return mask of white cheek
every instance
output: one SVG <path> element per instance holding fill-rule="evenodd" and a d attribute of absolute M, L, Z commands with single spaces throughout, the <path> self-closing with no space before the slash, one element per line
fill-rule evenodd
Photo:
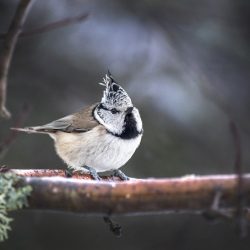
<path fill-rule="evenodd" d="M 98 114 L 96 109 L 94 112 L 94 115 L 96 119 L 97 119 L 99 123 L 103 125 L 106 129 L 112 133 L 117 134 L 121 134 L 123 130 L 123 124 L 124 118 L 122 114 L 112 115 L 109 111 L 104 114 L 105 118 L 105 122 Z"/>
<path fill-rule="evenodd" d="M 142 121 L 140 116 L 139 111 L 138 109 L 134 107 L 133 112 L 133 114 L 137 123 L 137 130 L 140 131 L 142 130 L 143 124 L 142 126 Z"/>
<path fill-rule="evenodd" d="M 112 115 L 110 117 L 109 125 L 109 130 L 114 133 L 117 134 L 121 134 L 123 131 L 124 119 L 124 117 L 125 119 L 124 114 L 118 113 L 120 114 Z"/>

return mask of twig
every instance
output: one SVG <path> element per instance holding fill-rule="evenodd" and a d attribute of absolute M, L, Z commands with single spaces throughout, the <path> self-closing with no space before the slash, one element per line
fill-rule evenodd
<path fill-rule="evenodd" d="M 88 13 L 82 13 L 82 14 L 72 17 L 65 18 L 61 20 L 55 22 L 49 23 L 40 27 L 35 28 L 27 31 L 23 31 L 20 35 L 20 37 L 25 37 L 40 34 L 51 31 L 57 29 L 65 27 L 70 25 L 75 24 L 79 22 L 85 21 L 89 15 Z M 0 39 L 5 39 L 3 38 L 7 35 L 5 34 L 0 34 Z"/>
<path fill-rule="evenodd" d="M 105 223 L 108 224 L 110 230 L 115 236 L 119 238 L 119 236 L 120 238 L 122 234 L 121 232 L 122 228 L 119 224 L 112 221 L 110 217 L 111 216 L 104 216 L 103 218 Z"/>
<path fill-rule="evenodd" d="M 3 157 L 6 153 L 15 140 L 19 133 L 17 131 L 13 130 L 12 129 L 9 133 L 0 144 L 0 159 L 4 158 Z M 14 123 L 14 127 L 22 127 L 22 126 L 27 118 L 28 115 L 30 111 L 30 107 L 28 104 L 24 104 Z"/>
<path fill-rule="evenodd" d="M 155 179 L 149 179 L 145 180 L 133 179 L 129 181 L 121 181 L 117 178 L 109 177 L 102 181 L 90 181 L 90 175 L 74 175 L 73 178 L 63 178 L 57 176 L 65 176 L 63 170 L 13 170 L 11 171 L 23 177 L 23 181 L 22 185 L 31 185 L 33 189 L 29 202 L 31 209 L 58 210 L 79 213 L 104 215 L 123 214 L 143 214 L 147 213 L 151 214 L 167 212 L 170 213 L 180 212 L 193 213 L 201 213 L 209 209 L 214 199 L 214 194 L 217 186 L 223 189 L 223 194 L 220 198 L 220 210 L 225 211 L 233 217 L 235 213 L 235 201 L 237 194 L 237 175 L 196 176 L 177 178 Z M 246 201 L 246 206 L 243 211 L 250 220 L 250 174 L 246 174 L 244 178 Z M 42 176 L 53 176 L 51 177 L 40 177 Z"/>
<path fill-rule="evenodd" d="M 9 111 L 7 110 L 6 106 L 6 102 L 7 84 L 9 68 L 18 37 L 21 31 L 26 18 L 34 0 L 20 0 L 16 11 L 5 38 L 3 44 L 3 50 L 2 54 L 0 58 L 0 115 L 4 118 L 9 118 L 11 115 Z"/>
<path fill-rule="evenodd" d="M 217 219 L 224 219 L 222 220 L 228 219 L 232 219 L 233 217 L 233 216 L 232 212 L 223 210 L 223 209 L 221 210 L 220 206 L 221 200 L 223 193 L 221 188 L 219 187 L 218 186 L 215 190 L 214 199 L 212 203 L 211 208 L 204 212 L 203 213 L 204 218 L 208 220 L 214 222 L 219 220 Z"/>
<path fill-rule="evenodd" d="M 244 217 L 244 199 L 245 201 L 244 193 L 243 172 L 242 165 L 241 146 L 240 137 L 238 129 L 234 121 L 232 119 L 229 124 L 231 133 L 233 138 L 233 142 L 235 150 L 235 154 L 234 169 L 235 173 L 237 176 L 237 185 L 236 190 L 237 188 L 236 206 L 237 204 L 236 214 L 237 224 L 240 236 L 244 238 L 247 234 L 247 225 L 246 220 Z"/>

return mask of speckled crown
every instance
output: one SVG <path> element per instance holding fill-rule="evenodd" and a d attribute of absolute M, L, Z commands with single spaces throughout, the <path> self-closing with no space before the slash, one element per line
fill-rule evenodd
<path fill-rule="evenodd" d="M 121 110 L 126 109 L 133 106 L 132 102 L 130 98 L 126 92 L 121 86 L 117 84 L 113 78 L 113 77 L 109 71 L 108 72 L 103 79 L 103 83 L 99 83 L 107 88 L 105 90 L 103 93 L 103 96 L 101 102 L 102 103 L 108 108 L 116 108 Z"/>

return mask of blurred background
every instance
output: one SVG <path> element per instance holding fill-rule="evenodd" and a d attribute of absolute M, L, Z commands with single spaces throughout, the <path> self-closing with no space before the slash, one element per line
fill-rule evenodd
<path fill-rule="evenodd" d="M 1 120 L 0 137 L 5 138 L 18 115 L 24 103 L 28 103 L 32 108 L 24 125 L 40 125 L 61 117 L 100 100 L 103 89 L 98 84 L 109 68 L 117 81 L 129 92 L 134 104 L 140 109 L 144 124 L 144 135 L 141 146 L 133 157 L 123 169 L 127 175 L 139 178 L 156 177 L 171 177 L 192 174 L 200 175 L 233 173 L 234 157 L 234 147 L 228 121 L 232 120 L 237 124 L 242 142 L 242 154 L 244 171 L 249 173 L 250 167 L 250 45 L 250 2 L 243 0 L 201 0 L 159 0 L 155 1 L 143 0 L 139 1 L 109 0 L 98 1 L 70 0 L 44 0 L 35 2 L 31 10 L 25 25 L 25 31 L 71 16 L 75 16 L 82 13 L 90 13 L 85 21 L 56 30 L 19 39 L 10 70 L 9 78 L 7 106 L 12 113 L 13 118 L 9 121 Z M 12 224 L 13 229 L 8 240 L 0 246 L 2 250 L 19 249 L 51 250 L 56 249 L 134 249 L 249 249 L 250 235 L 242 240 L 238 237 L 233 226 L 225 222 L 211 225 L 200 216 L 190 215 L 162 215 L 114 218 L 123 226 L 123 238 L 117 239 L 110 233 L 100 217 L 88 217 L 81 215 L 35 211 L 24 211 L 11 214 L 15 220 Z M 20 134 L 6 154 L 1 156 L 1 164 L 13 168 L 61 168 L 65 167 L 54 151 L 52 140 L 46 136 Z M 0 33 L 6 32 L 14 14 L 18 1 L 14 0 L 0 0 Z"/>

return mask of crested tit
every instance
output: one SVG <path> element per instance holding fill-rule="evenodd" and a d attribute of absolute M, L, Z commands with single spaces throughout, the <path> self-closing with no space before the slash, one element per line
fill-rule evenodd
<path fill-rule="evenodd" d="M 119 170 L 132 156 L 139 145 L 141 141 L 143 130 L 142 121 L 138 109 L 132 103 L 131 99 L 123 88 L 117 84 L 109 71 L 101 84 L 105 87 L 101 101 L 95 104 L 84 108 L 78 112 L 72 114 L 44 125 L 40 126 L 13 129 L 30 133 L 39 133 L 48 134 L 54 141 L 56 151 L 59 156 L 68 166 L 71 170 L 82 171 L 84 168 L 89 170 L 91 176 L 95 179 L 100 179 L 98 172 L 110 171 L 114 171 L 114 175 L 118 176 L 126 181 L 129 178 Z"/>

